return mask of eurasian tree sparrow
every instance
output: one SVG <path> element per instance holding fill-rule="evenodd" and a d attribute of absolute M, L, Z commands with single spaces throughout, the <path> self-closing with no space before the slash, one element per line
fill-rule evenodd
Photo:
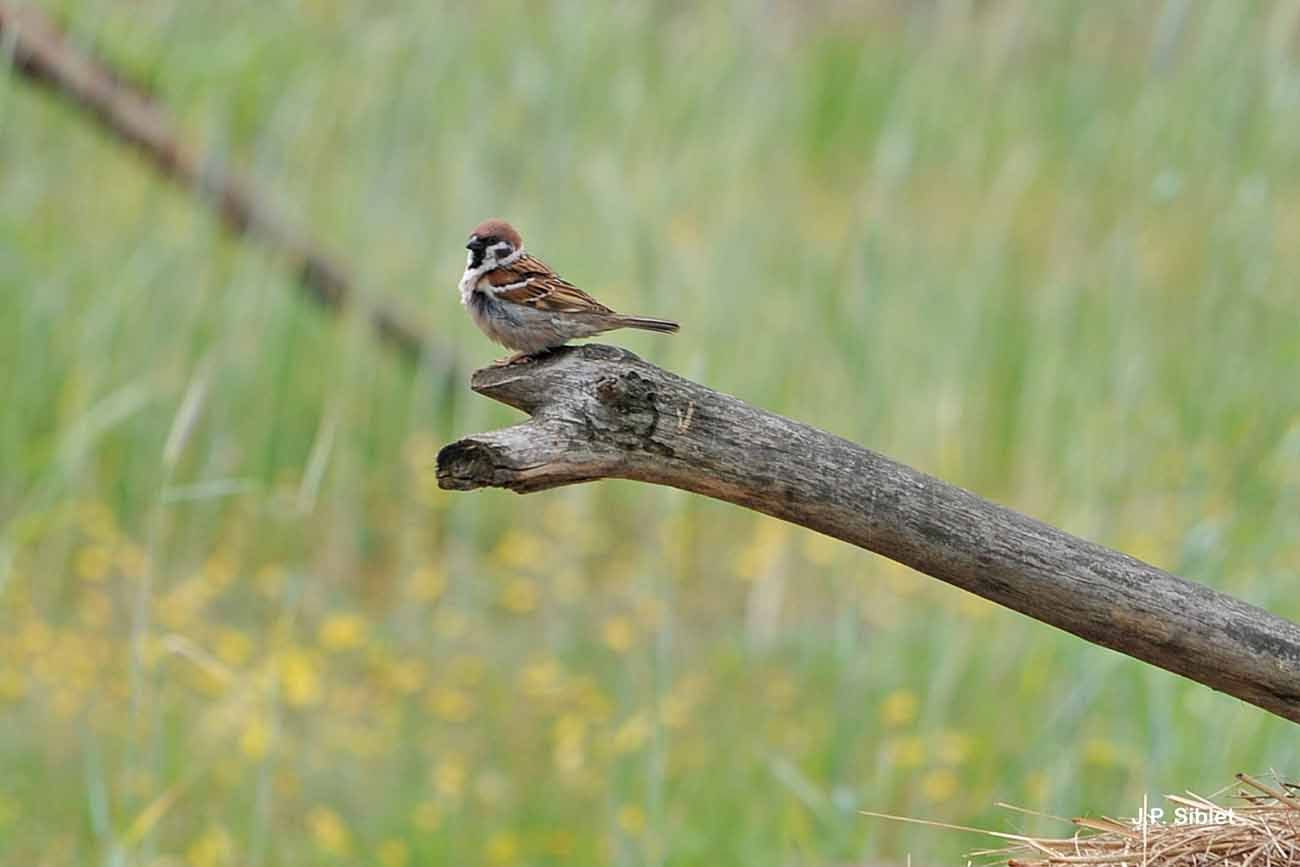
<path fill-rule="evenodd" d="M 474 229 L 466 246 L 469 251 L 467 266 L 459 284 L 461 299 L 477 326 L 492 340 L 516 351 L 516 355 L 497 363 L 517 363 L 576 338 L 588 337 L 623 327 L 666 333 L 679 331 L 679 323 L 653 318 L 618 314 L 559 276 L 554 270 L 524 250 L 521 236 L 508 222 L 491 218 Z"/>

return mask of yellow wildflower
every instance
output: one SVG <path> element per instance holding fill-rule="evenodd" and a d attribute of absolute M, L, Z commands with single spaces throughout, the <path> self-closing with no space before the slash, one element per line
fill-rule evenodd
<path fill-rule="evenodd" d="M 589 721 L 602 721 L 608 719 L 612 714 L 612 703 L 610 699 L 589 675 L 574 679 L 572 687 L 573 700 L 579 712 Z"/>
<path fill-rule="evenodd" d="M 397 839 L 387 839 L 379 846 L 377 856 L 380 863 L 384 867 L 406 867 L 410 859 L 410 852 L 409 847 L 404 841 Z"/>
<path fill-rule="evenodd" d="M 636 837 L 644 833 L 646 825 L 646 815 L 643 809 L 636 805 L 627 804 L 621 807 L 617 814 L 617 823 L 620 829 L 630 836 Z"/>
<path fill-rule="evenodd" d="M 310 811 L 307 817 L 307 823 L 316 844 L 325 853 L 338 857 L 347 855 L 351 848 L 351 835 L 343 820 L 338 813 L 328 807 L 318 806 Z"/>
<path fill-rule="evenodd" d="M 951 799 L 959 791 L 959 781 L 957 777 L 949 768 L 939 768 L 928 773 L 921 779 L 921 791 L 924 797 L 933 802 L 943 802 Z"/>
<path fill-rule="evenodd" d="M 0 672 L 0 702 L 14 702 L 23 698 L 27 691 L 27 684 L 21 672 L 15 668 L 2 668 Z"/>
<path fill-rule="evenodd" d="M 322 690 L 319 667 L 315 658 L 303 650 L 295 649 L 287 652 L 282 659 L 281 674 L 286 699 L 291 706 L 303 707 L 315 704 L 320 701 Z"/>
<path fill-rule="evenodd" d="M 636 751 L 646 744 L 653 734 L 653 729 L 645 713 L 637 713 L 625 720 L 615 732 L 612 741 L 613 751 L 617 754 L 623 754 Z"/>
<path fill-rule="evenodd" d="M 516 835 L 507 831 L 503 831 L 494 834 L 490 837 L 485 846 L 485 855 L 488 862 L 494 864 L 509 864 L 515 862 L 519 856 L 520 844 Z"/>
<path fill-rule="evenodd" d="M 925 742 L 920 736 L 907 736 L 889 741 L 888 748 L 893 764 L 900 769 L 916 768 L 925 763 L 927 754 Z"/>
<path fill-rule="evenodd" d="M 500 602 L 503 607 L 515 614 L 526 614 L 535 610 L 539 604 L 540 594 L 537 582 L 530 578 L 524 577 L 515 577 L 508 582 L 501 595 Z"/>
<path fill-rule="evenodd" d="M 446 588 L 446 578 L 444 573 L 438 568 L 432 565 L 427 565 L 414 571 L 410 577 L 408 583 L 410 595 L 418 601 L 429 603 L 437 601 L 443 594 Z"/>
<path fill-rule="evenodd" d="M 941 761 L 950 765 L 960 765 L 969 758 L 972 747 L 972 739 L 969 735 L 958 732 L 944 732 L 939 739 L 938 755 Z"/>
<path fill-rule="evenodd" d="M 664 726 L 671 729 L 680 729 L 688 723 L 694 703 L 689 697 L 674 692 L 664 699 L 659 710 L 659 719 Z"/>
<path fill-rule="evenodd" d="M 531 664 L 524 667 L 519 676 L 519 686 L 522 693 L 531 698 L 554 697 L 560 690 L 563 671 L 558 662 L 553 659 L 545 659 Z"/>
<path fill-rule="evenodd" d="M 494 551 L 494 557 L 506 566 L 518 569 L 535 568 L 545 560 L 547 547 L 543 539 L 535 534 L 519 530 L 511 530 L 504 535 Z"/>
<path fill-rule="evenodd" d="M 881 712 L 882 720 L 887 727 L 896 728 L 906 726 L 915 720 L 919 709 L 919 701 L 916 695 L 912 690 L 905 688 L 900 688 L 887 695 L 881 705 Z"/>
<path fill-rule="evenodd" d="M 553 730 L 554 745 L 553 758 L 556 768 L 563 772 L 573 773 L 581 769 L 585 762 L 587 722 L 582 718 L 573 714 L 567 714 L 556 721 Z"/>
<path fill-rule="evenodd" d="M 240 748 L 244 755 L 253 760 L 259 760 L 266 756 L 270 748 L 273 737 L 273 730 L 271 724 L 263 717 L 259 715 L 251 719 L 245 727 L 240 737 Z"/>
<path fill-rule="evenodd" d="M 245 633 L 229 628 L 223 628 L 219 631 L 215 647 L 216 654 L 222 661 L 231 666 L 240 666 L 247 662 L 253 652 L 253 642 Z"/>
<path fill-rule="evenodd" d="M 393 662 L 387 669 L 388 679 L 394 689 L 401 693 L 409 695 L 419 691 L 427 679 L 427 669 L 423 662 L 415 659 L 406 659 Z"/>
<path fill-rule="evenodd" d="M 212 556 L 204 563 L 203 574 L 207 581 L 216 588 L 224 588 L 229 585 L 238 574 L 236 555 L 229 551 L 220 551 Z"/>
<path fill-rule="evenodd" d="M 1123 758 L 1120 748 L 1112 741 L 1102 738 L 1091 738 L 1084 743 L 1083 754 L 1085 763 L 1100 766 L 1116 766 L 1123 764 Z"/>
<path fill-rule="evenodd" d="M 81 551 L 76 558 L 75 571 L 80 580 L 98 582 L 104 580 L 109 574 L 113 561 L 113 551 L 107 545 L 89 545 Z"/>
<path fill-rule="evenodd" d="M 460 689 L 448 687 L 439 687 L 433 691 L 429 703 L 430 708 L 436 715 L 449 722 L 458 723 L 465 722 L 473 716 L 475 709 L 474 703 L 469 694 Z"/>
<path fill-rule="evenodd" d="M 28 620 L 21 629 L 18 638 L 18 646 L 21 652 L 33 658 L 40 657 L 46 654 L 53 642 L 54 638 L 53 632 L 45 621 L 33 618 Z"/>
<path fill-rule="evenodd" d="M 621 654 L 626 653 L 635 644 L 637 636 L 635 627 L 631 620 L 627 617 L 620 615 L 607 619 L 602 628 L 602 636 L 605 643 L 615 652 Z"/>
<path fill-rule="evenodd" d="M 327 617 L 319 629 L 319 642 L 325 649 L 337 652 L 352 650 L 362 646 L 367 640 L 369 628 L 365 620 L 357 614 L 339 613 Z"/>
<path fill-rule="evenodd" d="M 186 851 L 187 862 L 194 867 L 217 867 L 233 863 L 234 848 L 232 837 L 225 828 L 214 826 L 204 831 Z"/>
<path fill-rule="evenodd" d="M 451 799 L 456 799 L 460 797 L 463 791 L 467 773 L 463 759 L 454 754 L 443 759 L 434 770 L 434 783 L 435 789 L 440 796 Z"/>
<path fill-rule="evenodd" d="M 77 520 L 86 534 L 100 541 L 112 541 L 118 537 L 119 532 L 113 511 L 104 503 L 97 501 L 90 501 L 79 504 Z"/>

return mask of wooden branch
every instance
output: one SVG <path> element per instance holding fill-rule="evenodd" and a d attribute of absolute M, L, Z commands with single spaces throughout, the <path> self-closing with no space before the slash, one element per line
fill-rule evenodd
<path fill-rule="evenodd" d="M 1207 587 L 1173 575 L 1127 555 L 1074 536 L 823 431 L 752 406 L 662 370 L 626 351 L 602 345 L 562 348 L 533 363 L 480 370 L 471 379 L 475 391 L 527 412 L 532 420 L 507 429 L 468 437 L 445 447 L 438 456 L 438 481 L 447 490 L 504 487 L 521 493 L 603 478 L 624 478 L 668 485 L 735 503 L 813 529 L 874 552 L 1088 640 L 1208 685 L 1290 720 L 1300 722 L 1300 626 Z"/>
<path fill-rule="evenodd" d="M 177 124 L 162 106 L 104 61 L 77 47 L 41 9 L 0 1 L 0 62 L 11 52 L 14 70 L 34 82 L 47 86 L 95 118 L 110 133 L 133 146 L 165 176 L 195 193 L 210 206 L 233 234 L 255 239 L 290 262 L 297 272 L 301 286 L 313 301 L 335 313 L 353 305 L 362 310 L 376 336 L 411 360 L 425 358 L 449 370 L 454 368 L 453 355 L 437 348 L 414 315 L 383 302 L 365 297 L 341 262 L 282 220 L 271 206 L 253 193 L 254 184 L 236 171 L 223 168 L 220 160 L 184 144 Z"/>

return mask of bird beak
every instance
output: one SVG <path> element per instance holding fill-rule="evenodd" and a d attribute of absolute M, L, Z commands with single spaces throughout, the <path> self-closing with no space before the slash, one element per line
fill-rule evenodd
<path fill-rule="evenodd" d="M 472 236 L 466 245 L 466 249 L 475 250 L 484 246 L 477 236 Z"/>

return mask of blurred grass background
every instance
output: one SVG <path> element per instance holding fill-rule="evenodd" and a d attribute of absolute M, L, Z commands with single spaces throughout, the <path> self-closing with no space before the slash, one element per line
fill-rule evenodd
<path fill-rule="evenodd" d="M 527 864 L 822 865 L 883 862 L 950 863 L 986 840 L 862 818 L 862 808 L 1000 828 L 1052 829 L 992 807 L 999 800 L 1060 814 L 1135 814 L 1144 794 L 1217 789 L 1237 770 L 1297 769 L 1296 728 L 1254 708 L 1082 642 L 845 545 L 719 503 L 625 482 L 532 495 L 439 493 L 431 464 L 440 443 L 513 420 L 512 412 L 395 360 L 354 320 L 333 321 L 305 304 L 278 261 L 226 237 L 208 214 L 62 103 L 4 74 L 0 95 L 0 864 Z M 243 165 L 370 286 L 421 305 L 468 369 L 500 355 L 468 322 L 455 293 L 467 231 L 484 216 L 508 216 L 540 255 L 614 307 L 682 320 L 680 336 L 617 335 L 650 360 L 766 407 L 806 420 L 1054 523 L 1291 617 L 1300 619 L 1300 334 L 1299 3 L 947 2 L 648 4 L 59 0 L 46 7 L 159 95 L 224 160 Z"/>

